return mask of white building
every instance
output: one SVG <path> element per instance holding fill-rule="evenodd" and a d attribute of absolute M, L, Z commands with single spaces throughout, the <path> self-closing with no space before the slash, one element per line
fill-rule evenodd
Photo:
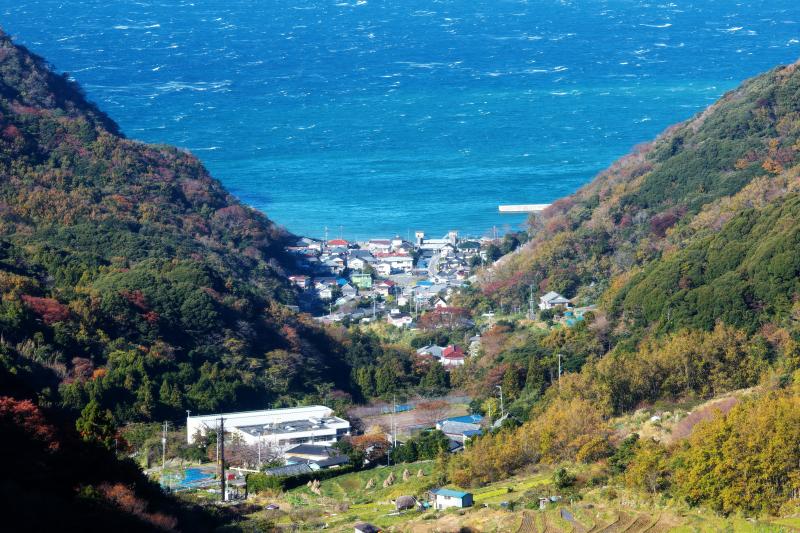
<path fill-rule="evenodd" d="M 187 442 L 192 445 L 198 432 L 203 435 L 210 431 L 216 431 L 221 417 L 224 422 L 224 427 L 227 432 L 238 434 L 246 444 L 254 445 L 259 442 L 273 446 L 282 451 L 300 444 L 321 444 L 326 445 L 335 443 L 342 437 L 350 434 L 350 425 L 348 421 L 335 416 L 329 407 L 315 406 L 194 416 L 187 417 Z"/>
<path fill-rule="evenodd" d="M 539 308 L 542 310 L 552 309 L 558 306 L 562 306 L 566 308 L 572 307 L 570 301 L 565 298 L 561 295 L 555 292 L 551 291 L 540 298 Z"/>
<path fill-rule="evenodd" d="M 413 319 L 409 314 L 401 313 L 399 309 L 392 309 L 387 316 L 387 322 L 390 324 L 400 328 L 406 327 L 410 327 L 413 323 Z"/>
<path fill-rule="evenodd" d="M 440 239 L 426 239 L 424 232 L 415 232 L 416 246 L 422 250 L 430 250 L 439 251 L 448 246 L 455 247 L 458 243 L 458 231 L 451 231 L 444 237 Z"/>

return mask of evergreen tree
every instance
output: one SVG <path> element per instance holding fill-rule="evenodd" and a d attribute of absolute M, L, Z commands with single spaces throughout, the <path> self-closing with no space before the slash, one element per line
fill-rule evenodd
<path fill-rule="evenodd" d="M 437 392 L 442 392 L 446 390 L 448 386 L 448 375 L 441 364 L 437 362 L 433 362 L 428 371 L 421 381 L 421 386 L 425 389 Z"/>
<path fill-rule="evenodd" d="M 115 433 L 111 412 L 108 410 L 103 410 L 96 399 L 92 399 L 83 409 L 80 416 L 76 422 L 76 428 L 85 441 L 95 441 L 100 443 L 107 448 L 112 449 Z"/>

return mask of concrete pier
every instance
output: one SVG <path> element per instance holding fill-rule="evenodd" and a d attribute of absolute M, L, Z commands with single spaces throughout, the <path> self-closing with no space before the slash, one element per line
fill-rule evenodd
<path fill-rule="evenodd" d="M 552 204 L 521 204 L 519 205 L 499 205 L 499 213 L 527 213 L 538 212 L 542 211 Z"/>

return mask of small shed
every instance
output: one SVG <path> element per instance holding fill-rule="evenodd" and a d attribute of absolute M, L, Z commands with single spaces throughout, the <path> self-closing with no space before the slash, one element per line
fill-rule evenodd
<path fill-rule="evenodd" d="M 438 510 L 454 507 L 461 508 L 473 506 L 473 496 L 471 493 L 444 488 L 439 488 L 431 491 L 433 507 Z"/>

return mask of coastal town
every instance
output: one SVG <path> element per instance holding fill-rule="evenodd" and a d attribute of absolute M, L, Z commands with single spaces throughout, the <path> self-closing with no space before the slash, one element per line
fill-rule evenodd
<path fill-rule="evenodd" d="M 340 238 L 321 240 L 305 237 L 287 250 L 297 257 L 298 273 L 290 276 L 290 281 L 302 292 L 298 308 L 315 314 L 317 320 L 326 323 L 348 321 L 366 322 L 384 320 L 397 327 L 411 327 L 422 313 L 428 309 L 448 307 L 448 299 L 455 290 L 472 280 L 473 269 L 491 260 L 487 251 L 495 240 L 490 238 L 462 239 L 457 231 L 451 231 L 442 238 L 429 238 L 423 231 L 417 231 L 412 242 L 398 236 L 353 242 Z"/>

